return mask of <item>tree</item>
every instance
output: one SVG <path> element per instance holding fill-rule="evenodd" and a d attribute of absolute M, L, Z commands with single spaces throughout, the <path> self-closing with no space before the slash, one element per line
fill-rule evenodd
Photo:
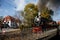
<path fill-rule="evenodd" d="M 43 10 L 42 8 L 41 15 L 41 17 L 48 19 L 50 19 L 53 14 L 53 11 L 52 10 L 48 10 L 48 8 L 46 6 Z"/>
<path fill-rule="evenodd" d="M 3 16 L 0 16 L 0 28 L 4 27 L 3 26 Z"/>
<path fill-rule="evenodd" d="M 0 16 L 0 24 L 1 24 L 3 20 L 3 16 Z"/>
<path fill-rule="evenodd" d="M 30 25 L 30 27 L 33 23 L 34 16 L 35 17 L 38 13 L 38 7 L 35 5 L 30 3 L 26 5 L 24 9 L 25 16 L 24 17 L 27 21 L 28 25 Z"/>
<path fill-rule="evenodd" d="M 3 16 L 0 16 L 0 19 L 3 20 Z"/>

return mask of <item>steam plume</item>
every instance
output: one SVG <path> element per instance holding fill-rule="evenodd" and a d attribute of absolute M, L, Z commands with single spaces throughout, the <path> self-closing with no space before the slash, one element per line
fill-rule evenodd
<path fill-rule="evenodd" d="M 49 2 L 49 6 L 50 4 L 51 6 L 56 8 L 60 7 L 60 0 L 39 0 L 38 5 L 40 9 L 43 7 L 45 7 Z"/>

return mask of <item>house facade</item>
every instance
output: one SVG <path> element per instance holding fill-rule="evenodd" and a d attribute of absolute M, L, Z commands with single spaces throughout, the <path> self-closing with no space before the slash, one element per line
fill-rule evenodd
<path fill-rule="evenodd" d="M 58 29 L 59 28 L 60 31 L 60 22 L 59 20 L 57 23 L 59 25 Z"/>
<path fill-rule="evenodd" d="M 21 22 L 20 20 L 15 18 L 11 16 L 6 16 L 5 18 L 4 16 L 3 23 L 5 23 L 9 25 L 9 27 L 18 27 Z"/>

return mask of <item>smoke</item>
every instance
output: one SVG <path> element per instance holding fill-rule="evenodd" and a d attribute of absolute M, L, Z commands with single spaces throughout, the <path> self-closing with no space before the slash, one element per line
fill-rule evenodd
<path fill-rule="evenodd" d="M 41 11 L 43 7 L 44 8 L 45 7 L 49 0 L 39 0 L 38 3 L 39 10 Z"/>
<path fill-rule="evenodd" d="M 39 0 L 40 5 L 44 6 L 43 5 L 45 6 L 47 4 L 48 0 Z"/>
<path fill-rule="evenodd" d="M 60 19 L 60 18 L 59 18 L 60 17 L 60 0 L 40 0 L 38 1 L 38 6 L 40 11 L 41 11 L 43 7 L 48 7 L 49 9 L 52 9 L 54 11 L 54 15 L 53 18 L 54 20 L 56 20 L 56 21 L 59 19 Z M 57 15 L 59 15 L 59 17 Z M 58 12 L 59 11 L 59 12 Z M 57 16 L 57 17 L 56 17 Z"/>
<path fill-rule="evenodd" d="M 59 6 L 60 8 L 60 0 L 39 0 L 38 4 L 40 9 L 44 7 L 49 3 L 48 7 L 52 6 L 51 7 L 53 8 L 53 6 L 56 10 Z"/>
<path fill-rule="evenodd" d="M 60 0 L 50 0 L 50 1 L 53 5 L 53 6 L 57 7 L 55 6 L 60 6 Z"/>

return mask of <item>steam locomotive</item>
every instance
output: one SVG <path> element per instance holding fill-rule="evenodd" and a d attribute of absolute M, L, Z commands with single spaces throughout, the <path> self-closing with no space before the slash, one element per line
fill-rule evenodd
<path fill-rule="evenodd" d="M 33 32 L 37 32 L 42 31 L 43 32 L 47 30 L 54 29 L 52 28 L 57 28 L 58 27 L 58 23 L 57 25 L 56 21 L 50 20 L 43 18 L 38 17 L 40 16 L 36 16 L 34 20 L 33 31 Z"/>

